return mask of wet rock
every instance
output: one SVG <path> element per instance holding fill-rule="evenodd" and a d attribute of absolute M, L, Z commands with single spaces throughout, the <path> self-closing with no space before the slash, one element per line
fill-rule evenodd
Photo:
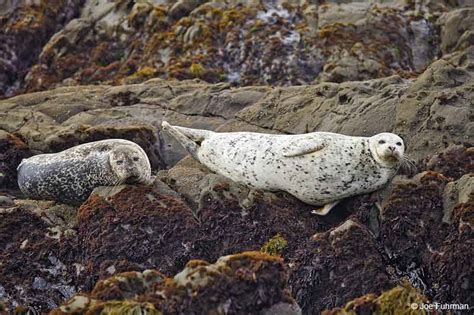
<path fill-rule="evenodd" d="M 422 168 L 441 173 L 446 176 L 453 178 L 455 180 L 463 176 L 463 175 L 474 171 L 474 147 L 467 147 L 460 145 L 452 145 L 438 154 L 424 160 Z"/>
<path fill-rule="evenodd" d="M 188 157 L 169 170 L 160 172 L 157 177 L 169 185 L 172 189 L 181 194 L 191 208 L 199 223 L 200 235 L 195 237 L 194 247 L 196 256 L 208 260 L 213 260 L 221 256 L 245 250 L 259 250 L 270 239 L 279 233 L 287 241 L 287 245 L 282 252 L 282 257 L 290 257 L 299 243 L 304 241 L 317 231 L 324 231 L 341 220 L 337 211 L 331 216 L 322 218 L 311 214 L 312 207 L 301 202 L 289 195 L 282 193 L 276 194 L 249 189 L 233 182 L 225 177 L 211 173 L 205 167 Z"/>
<path fill-rule="evenodd" d="M 443 216 L 443 191 L 449 179 L 438 173 L 432 172 L 424 172 L 411 179 L 393 183 L 393 189 L 382 206 L 381 241 L 388 256 L 402 271 L 406 273 L 417 286 L 424 287 L 423 270 L 426 262 L 424 254 L 439 247 L 447 235 L 446 227 L 442 220 Z"/>
<path fill-rule="evenodd" d="M 453 65 L 443 60 L 439 60 L 430 65 L 425 72 L 420 75 L 400 98 L 396 113 L 396 126 L 394 131 L 405 137 L 409 152 L 417 158 L 423 158 L 430 154 L 437 153 L 445 149 L 451 144 L 463 144 L 470 146 L 473 125 L 469 120 L 472 110 L 469 106 L 469 100 L 465 97 L 470 95 L 472 71 L 467 67 Z M 416 133 L 417 137 L 411 137 L 414 133 Z"/>
<path fill-rule="evenodd" d="M 189 127 L 227 131 L 253 131 L 275 133 L 301 133 L 313 131 L 325 131 L 368 136 L 380 132 L 391 131 L 401 135 L 408 146 L 408 156 L 415 160 L 438 153 L 451 144 L 471 145 L 469 136 L 472 132 L 470 99 L 472 95 L 471 69 L 465 65 L 470 59 L 466 52 L 464 63 L 458 65 L 444 60 L 437 61 L 415 80 L 409 81 L 396 76 L 379 79 L 336 84 L 327 82 L 308 86 L 269 89 L 265 87 L 249 87 L 233 89 L 227 84 L 208 85 L 200 81 L 167 82 L 158 78 L 141 84 L 119 86 L 67 87 L 45 92 L 23 95 L 0 102 L 0 107 L 5 110 L 0 114 L 0 129 L 20 135 L 32 150 L 43 152 L 53 152 L 75 144 L 111 137 L 125 138 L 137 142 L 145 149 L 155 169 L 171 167 L 187 153 L 168 134 L 159 132 L 161 122 L 164 118 L 173 124 Z"/>
<path fill-rule="evenodd" d="M 79 209 L 77 229 L 79 241 L 83 250 L 83 265 L 88 267 L 87 274 L 83 274 L 81 281 L 84 287 L 90 289 L 101 275 L 110 275 L 110 271 L 125 271 L 130 269 L 120 270 L 116 267 L 117 262 L 133 270 L 156 268 L 166 273 L 174 273 L 190 259 L 191 249 L 191 241 L 197 232 L 192 233 L 198 226 L 192 215 L 191 210 L 180 199 L 162 195 L 153 192 L 151 187 L 139 186 L 135 187 L 130 186 L 105 199 L 94 193 Z"/>
<path fill-rule="evenodd" d="M 31 156 L 31 153 L 26 144 L 19 138 L 7 132 L 0 130 L 0 188 L 12 188 L 17 187 L 17 168 L 20 163 L 22 159 Z"/>
<path fill-rule="evenodd" d="M 413 71 L 420 71 L 436 57 L 438 50 L 438 25 L 449 30 L 451 23 L 436 22 L 440 13 L 452 10 L 451 6 L 434 7 L 427 5 L 417 11 L 410 5 L 381 2 L 375 6 L 368 3 L 328 3 L 317 6 L 320 2 L 282 1 L 220 1 L 182 0 L 138 3 L 129 6 L 119 1 L 114 3 L 91 1 L 85 2 L 79 18 L 71 21 L 52 37 L 44 47 L 38 61 L 29 72 L 24 85 L 27 91 L 43 90 L 73 82 L 81 84 L 101 83 L 138 83 L 154 77 L 184 79 L 198 78 L 210 82 L 228 82 L 234 85 L 291 85 L 308 83 L 317 80 L 339 82 L 345 79 L 367 79 L 399 74 L 410 77 Z M 350 66 L 354 57 L 357 61 L 357 67 Z M 347 77 L 344 68 L 352 72 Z"/>
<path fill-rule="evenodd" d="M 153 314 L 203 314 L 207 313 L 224 314 L 257 314 L 264 313 L 269 310 L 276 310 L 275 314 L 301 314 L 299 308 L 289 294 L 286 288 L 287 272 L 281 259 L 254 252 L 246 252 L 239 254 L 221 257 L 213 265 L 203 261 L 194 260 L 187 263 L 186 267 L 172 278 L 167 278 L 163 275 L 153 270 L 147 270 L 141 273 L 137 272 L 123 273 L 97 283 L 90 295 L 77 295 L 52 312 L 52 314 L 68 314 L 74 312 L 94 312 L 120 310 L 127 313 L 138 310 Z"/>
<path fill-rule="evenodd" d="M 83 0 L 76 0 L 74 1 L 59 1 L 52 3 L 45 1 L 28 2 L 10 1 L 2 2 L 0 18 L 0 98 L 13 95 L 22 84 L 25 76 L 31 66 L 36 63 L 43 46 L 56 31 L 60 30 L 62 26 L 70 20 L 78 16 Z"/>
<path fill-rule="evenodd" d="M 474 300 L 471 293 L 474 286 L 473 280 L 474 272 L 474 268 L 471 262 L 474 257 L 474 250 L 472 245 L 474 221 L 474 195 L 471 191 L 468 201 L 458 204 L 453 211 L 453 224 L 449 227 L 449 232 L 444 241 L 437 249 L 432 252 L 428 266 L 429 278 L 428 283 L 433 289 L 433 299 L 441 302 L 473 305 Z"/>
<path fill-rule="evenodd" d="M 183 17 L 187 15 L 201 3 L 205 2 L 206 1 L 198 0 L 178 0 L 170 7 L 169 12 L 168 12 L 170 16 L 176 19 L 182 18 Z"/>
<path fill-rule="evenodd" d="M 325 309 L 343 305 L 347 301 L 357 297 L 361 294 L 380 292 L 389 288 L 392 284 L 385 270 L 384 258 L 380 253 L 374 237 L 368 229 L 356 221 L 349 219 L 342 224 L 326 232 L 315 234 L 310 241 L 301 244 L 295 256 L 290 262 L 291 270 L 289 281 L 292 293 L 305 314 L 311 314 L 318 313 Z"/>
<path fill-rule="evenodd" d="M 50 225 L 37 214 L 31 212 L 21 205 L 7 208 L 0 207 L 0 300 L 6 300 L 7 309 L 11 310 L 18 305 L 40 312 L 46 312 L 52 308 L 56 307 L 63 301 L 76 293 L 76 288 L 72 282 L 75 276 L 71 258 L 74 248 L 69 246 L 72 239 L 63 236 L 62 238 L 55 237 L 54 226 Z"/>
<path fill-rule="evenodd" d="M 332 24 L 338 23 L 345 24 L 354 24 L 358 21 L 364 18 L 370 10 L 371 4 L 362 2 L 358 2 L 354 3 L 343 3 L 339 5 L 326 5 L 320 6 L 318 11 L 319 17 L 319 26 L 322 27 Z"/>

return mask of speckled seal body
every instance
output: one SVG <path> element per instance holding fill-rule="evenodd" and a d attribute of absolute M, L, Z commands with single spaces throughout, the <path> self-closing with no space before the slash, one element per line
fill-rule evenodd
<path fill-rule="evenodd" d="M 395 134 L 383 133 L 370 137 L 356 137 L 324 132 L 318 132 L 296 135 L 278 135 L 244 132 L 223 133 L 172 126 L 165 122 L 162 127 L 180 141 L 193 157 L 212 170 L 246 186 L 269 191 L 286 191 L 306 203 L 317 206 L 326 205 L 350 196 L 374 191 L 385 185 L 396 173 L 404 153 L 403 140 Z"/>
<path fill-rule="evenodd" d="M 151 169 L 149 160 L 142 148 L 133 142 L 120 139 L 105 140 L 82 144 L 57 153 L 37 155 L 22 161 L 18 168 L 18 184 L 21 190 L 26 196 L 36 199 L 49 199 L 69 203 L 78 203 L 86 200 L 94 188 L 100 186 L 111 186 L 119 184 L 136 182 L 147 183 L 151 180 Z"/>

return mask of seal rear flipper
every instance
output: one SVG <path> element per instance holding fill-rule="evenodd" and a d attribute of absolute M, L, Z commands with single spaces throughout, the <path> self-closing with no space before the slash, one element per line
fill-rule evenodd
<path fill-rule="evenodd" d="M 332 202 L 325 205 L 321 208 L 317 209 L 311 211 L 312 214 L 321 215 L 319 216 L 324 216 L 328 214 L 331 209 L 337 205 L 340 201 L 341 200 L 337 200 L 337 201 Z"/>
<path fill-rule="evenodd" d="M 213 134 L 214 132 L 207 130 L 198 129 L 175 126 L 170 125 L 167 121 L 163 121 L 162 126 L 166 131 L 166 128 L 171 128 L 176 130 L 185 136 L 189 139 L 197 143 L 198 144 Z"/>
<path fill-rule="evenodd" d="M 197 153 L 201 142 L 207 138 L 211 133 L 211 131 L 193 129 L 189 128 L 174 126 L 170 125 L 168 122 L 164 121 L 162 123 L 162 130 L 166 131 L 176 139 L 195 159 L 199 160 Z"/>

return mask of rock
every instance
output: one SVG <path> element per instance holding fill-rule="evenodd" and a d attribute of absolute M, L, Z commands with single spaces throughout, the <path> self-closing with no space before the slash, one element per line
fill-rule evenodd
<path fill-rule="evenodd" d="M 0 130 L 0 188 L 12 188 L 17 187 L 17 168 L 20 163 L 22 159 L 31 156 L 31 153 L 28 148 L 26 144 L 19 138 L 7 132 Z"/>
<path fill-rule="evenodd" d="M 39 215 L 31 212 L 21 205 L 5 209 L 0 204 L 0 300 L 6 301 L 7 310 L 11 310 L 17 305 L 27 305 L 33 307 L 39 312 L 46 312 L 60 304 L 64 299 L 68 299 L 76 292 L 76 288 L 72 283 L 75 276 L 75 271 L 70 258 L 77 248 L 68 246 L 72 240 L 64 236 L 60 239 L 56 237 L 54 226 L 46 223 Z"/>
<path fill-rule="evenodd" d="M 440 24 L 442 28 L 441 37 L 441 48 L 443 53 L 447 53 L 466 48 L 474 44 L 474 8 L 463 8 L 444 13 L 438 20 L 438 24 Z"/>
<path fill-rule="evenodd" d="M 169 15 L 174 18 L 177 19 L 181 18 L 187 15 L 201 3 L 205 1 L 195 0 L 178 0 L 170 7 L 169 11 Z"/>
<path fill-rule="evenodd" d="M 423 162 L 423 168 L 429 170 L 441 173 L 456 180 L 460 178 L 465 174 L 472 172 L 474 169 L 474 147 L 465 147 L 461 145 L 452 145 L 438 154 L 431 157 L 427 157 Z"/>
<path fill-rule="evenodd" d="M 416 148 L 416 152 L 419 157 L 443 150 L 451 144 L 461 144 L 465 143 L 471 147 L 469 136 L 472 132 L 473 123 L 468 120 L 473 108 L 469 108 L 469 101 L 466 97 L 470 92 L 472 72 L 461 66 L 454 66 L 443 60 L 439 60 L 430 65 L 427 70 L 416 79 L 401 98 L 397 107 L 395 132 L 405 135 L 413 135 L 416 131 L 417 137 L 407 137 L 406 142 L 409 148 Z"/>
<path fill-rule="evenodd" d="M 289 281 L 292 293 L 305 314 L 311 314 L 318 313 L 325 309 L 339 306 L 361 294 L 380 292 L 389 288 L 392 284 L 386 272 L 383 257 L 379 252 L 376 241 L 367 228 L 354 220 L 349 219 L 342 224 L 326 232 L 315 234 L 309 242 L 302 243 L 294 258 L 290 261 L 291 271 Z"/>
<path fill-rule="evenodd" d="M 83 265 L 89 266 L 89 272 L 82 275 L 85 288 L 90 289 L 99 277 L 111 274 L 106 270 L 115 265 L 116 272 L 151 268 L 157 268 L 166 273 L 174 273 L 190 259 L 192 239 L 199 232 L 189 233 L 198 227 L 190 209 L 180 199 L 155 193 L 150 187 L 140 186 L 135 187 L 129 186 L 105 199 L 94 193 L 79 209 L 77 229 L 79 241 L 83 244 Z M 119 269 L 117 264 L 122 264 L 126 269 Z M 162 259 L 162 255 L 166 255 L 167 259 Z M 113 253 L 109 250 L 113 247 Z"/>
<path fill-rule="evenodd" d="M 38 57 L 43 47 L 47 42 L 51 36 L 70 20 L 78 16 L 82 1 L 74 1 L 58 1 L 54 3 L 47 4 L 42 1 L 33 3 L 29 1 L 25 2 L 13 1 L 3 1 L 0 13 L 0 99 L 5 97 L 12 96 L 18 89 L 22 85 L 24 77 L 32 65 L 37 62 Z"/>
<path fill-rule="evenodd" d="M 414 282 L 424 282 L 420 278 L 422 265 L 424 265 L 423 256 L 425 252 L 438 247 L 446 237 L 445 227 L 442 221 L 443 215 L 443 192 L 449 179 L 440 174 L 433 172 L 423 172 L 411 179 L 402 180 L 393 183 L 393 188 L 388 197 L 382 205 L 381 240 L 385 250 L 390 259 L 397 262 L 397 266 L 404 266 L 405 272 L 410 273 Z"/>
<path fill-rule="evenodd" d="M 397 286 L 378 295 L 370 293 L 354 299 L 346 304 L 345 306 L 323 311 L 321 315 L 343 315 L 348 313 L 348 312 L 356 314 L 380 314 L 389 313 L 411 314 L 414 310 L 421 309 L 422 304 L 429 304 L 429 299 L 409 284 L 405 282 L 402 286 Z"/>
<path fill-rule="evenodd" d="M 14 204 L 12 196 L 6 195 L 0 195 L 0 205 L 1 207 L 5 207 L 14 205 Z"/>
<path fill-rule="evenodd" d="M 95 312 L 116 310 L 122 313 L 140 310 L 152 314 L 202 314 L 206 313 L 227 314 L 261 314 L 275 309 L 275 314 L 301 314 L 301 312 L 285 288 L 287 275 L 282 259 L 254 252 L 246 252 L 239 254 L 221 257 L 213 264 L 196 260 L 190 261 L 183 270 L 170 279 L 155 270 L 147 270 L 141 273 L 137 272 L 131 272 L 123 273 L 97 283 L 90 295 L 77 295 L 50 314 L 69 314 L 75 312 Z M 138 298 L 142 302 L 135 302 Z"/>
<path fill-rule="evenodd" d="M 102 84 L 139 83 L 154 77 L 184 79 L 198 78 L 212 83 L 227 82 L 236 85 L 294 85 L 306 84 L 315 80 L 339 82 L 345 79 L 358 79 L 377 78 L 397 74 L 407 77 L 413 76 L 413 71 L 421 71 L 437 56 L 439 32 L 435 25 L 440 25 L 441 32 L 450 33 L 452 25 L 444 22 L 448 17 L 436 20 L 441 13 L 456 15 L 452 6 L 445 4 L 438 6 L 423 2 L 420 8 L 400 2 L 378 2 L 376 6 L 366 2 L 346 3 L 332 1 L 320 6 L 318 1 L 280 1 L 274 2 L 181 0 L 144 2 L 127 5 L 121 2 L 88 1 L 83 4 L 80 17 L 68 23 L 45 44 L 38 61 L 28 63 L 29 72 L 25 79 L 21 77 L 9 89 L 13 91 L 34 91 L 47 89 L 75 82 L 79 84 Z M 350 67 L 353 56 L 357 58 L 357 67 Z M 462 42 L 469 42 L 469 33 L 465 33 Z M 6 21 L 14 20 L 11 12 Z M 344 73 L 344 68 L 351 72 L 347 77 Z"/>
<path fill-rule="evenodd" d="M 318 10 L 319 20 L 319 27 L 323 27 L 328 25 L 337 23 L 346 24 L 354 24 L 365 17 L 368 13 L 370 9 L 371 5 L 370 3 L 358 2 L 353 3 L 348 3 L 336 5 L 325 5 L 319 6 Z"/>
<path fill-rule="evenodd" d="M 408 306 L 408 301 L 429 301 L 474 304 L 472 300 L 472 138 L 474 49 L 471 44 L 471 12 L 466 1 L 383 1 L 350 3 L 346 1 L 180 1 L 103 1 L 93 0 L 48 6 L 6 1 L 0 27 L 0 91 L 2 95 L 38 91 L 0 100 L 0 312 L 72 313 L 81 311 L 119 313 L 165 313 L 292 314 L 329 312 L 382 313 Z M 402 171 L 381 191 L 345 199 L 325 217 L 313 216 L 313 208 L 284 193 L 252 190 L 213 173 L 195 161 L 159 127 L 163 119 L 175 125 L 221 131 L 246 131 L 285 134 L 326 131 L 366 137 L 386 130 L 403 136 L 407 147 L 407 156 L 417 167 Z M 81 143 L 109 138 L 123 138 L 136 142 L 146 150 L 156 176 L 152 186 L 99 187 L 79 209 L 52 202 L 25 199 L 16 188 L 15 170 L 22 158 L 34 154 L 56 152 Z M 81 16 L 73 20 L 67 12 L 72 6 Z M 248 250 L 275 254 L 271 257 Z M 63 303 L 78 291 L 84 292 Z"/>
<path fill-rule="evenodd" d="M 368 136 L 379 132 L 390 131 L 400 134 L 408 146 L 408 155 L 415 160 L 438 153 L 450 144 L 463 144 L 471 147 L 469 136 L 473 127 L 469 120 L 472 110 L 469 102 L 472 92 L 472 72 L 468 66 L 470 55 L 466 53 L 462 64 L 451 63 L 445 60 L 438 60 L 415 80 L 405 80 L 398 76 L 394 76 L 378 79 L 337 84 L 328 82 L 307 86 L 269 89 L 265 87 L 248 87 L 234 89 L 225 84 L 210 85 L 199 81 L 167 82 L 157 79 L 140 84 L 118 86 L 70 87 L 34 94 L 27 94 L 0 102 L 0 107 L 5 110 L 0 116 L 0 129 L 20 135 L 31 149 L 43 152 L 54 152 L 79 143 L 113 137 L 123 138 L 138 142 L 145 149 L 155 169 L 171 167 L 185 155 L 185 151 L 167 135 L 159 133 L 161 121 L 165 119 L 174 124 L 189 127 L 227 131 L 250 131 L 286 133 L 302 133 L 316 130 Z"/>
<path fill-rule="evenodd" d="M 368 58 L 361 60 L 356 56 L 352 56 L 346 49 L 340 52 L 330 56 L 327 61 L 323 69 L 323 72 L 320 77 L 320 81 L 337 82 L 352 81 L 368 79 L 369 78 L 381 76 L 381 73 L 387 73 L 384 68 L 383 64 L 373 59 L 368 59 Z M 362 47 L 359 42 L 352 47 L 352 51 Z"/>
<path fill-rule="evenodd" d="M 443 203 L 444 209 L 443 222 L 452 224 L 452 220 L 453 212 L 454 208 L 460 204 L 468 203 L 474 196 L 474 174 L 470 173 L 465 175 L 458 180 L 454 182 L 449 182 L 446 186 L 443 193 Z"/>
<path fill-rule="evenodd" d="M 474 257 L 474 253 L 472 245 L 474 221 L 474 200 L 472 192 L 467 202 L 458 204 L 454 209 L 452 218 L 453 224 L 449 227 L 448 234 L 441 245 L 434 250 L 427 265 L 428 277 L 428 284 L 433 290 L 433 299 L 436 301 L 455 303 L 465 305 L 469 305 L 474 301 L 471 293 L 473 285 L 474 266 L 470 263 Z M 449 269 L 449 272 L 444 271 Z"/>

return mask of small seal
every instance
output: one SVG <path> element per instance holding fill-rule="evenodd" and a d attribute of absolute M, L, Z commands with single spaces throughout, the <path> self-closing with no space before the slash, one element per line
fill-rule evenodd
<path fill-rule="evenodd" d="M 307 204 L 323 207 L 312 212 L 324 216 L 343 198 L 374 191 L 384 186 L 396 173 L 404 158 L 404 143 L 400 137 L 391 133 L 381 133 L 371 137 L 357 137 L 325 132 L 318 132 L 296 135 L 276 135 L 246 132 L 235 132 L 223 133 L 173 126 L 164 121 L 161 128 L 168 132 L 181 143 L 192 156 L 213 171 L 249 187 L 271 191 L 286 191 Z"/>
<path fill-rule="evenodd" d="M 147 155 L 141 147 L 133 142 L 120 139 L 110 139 L 78 145 L 58 153 L 37 155 L 23 160 L 18 167 L 18 184 L 20 189 L 26 196 L 36 199 L 50 199 L 66 203 L 79 203 L 87 199 L 94 188 L 100 186 L 113 186 L 125 183 L 149 183 L 151 179 L 151 167 Z"/>

